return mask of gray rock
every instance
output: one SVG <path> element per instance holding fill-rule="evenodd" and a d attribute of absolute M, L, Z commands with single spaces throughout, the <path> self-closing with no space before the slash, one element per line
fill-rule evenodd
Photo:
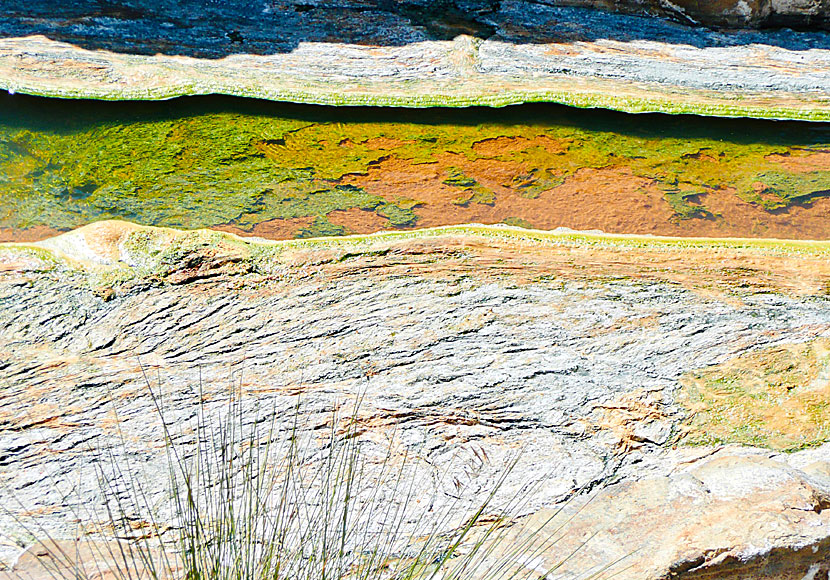
<path fill-rule="evenodd" d="M 428 106 L 504 105 L 540 101 L 641 112 L 652 111 L 818 120 L 828 120 L 827 90 L 830 85 L 830 44 L 826 31 L 763 30 L 715 31 L 654 18 L 611 13 L 578 6 L 601 4 L 636 12 L 688 13 L 693 21 L 702 17 L 710 5 L 731 24 L 759 25 L 776 14 L 804 14 L 805 25 L 825 25 L 828 12 L 824 1 L 800 8 L 792 1 L 653 2 L 633 1 L 537 2 L 517 0 L 490 3 L 368 2 L 242 1 L 204 5 L 200 2 L 111 2 L 104 8 L 93 2 L 58 3 L 12 1 L 0 16 L 0 87 L 16 93 L 114 99 L 156 99 L 184 95 L 217 93 L 305 103 Z M 747 5 L 747 14 L 727 7 Z"/>
<path fill-rule="evenodd" d="M 674 251 L 657 239 L 623 247 L 599 237 L 573 243 L 567 236 L 511 241 L 510 230 L 491 227 L 492 237 L 454 235 L 288 243 L 248 241 L 217 233 L 184 234 L 116 223 L 97 224 L 36 246 L 0 246 L 0 367 L 4 381 L 0 417 L 0 496 L 10 511 L 0 513 L 0 531 L 15 536 L 32 512 L 43 512 L 36 520 L 57 539 L 74 535 L 77 518 L 106 520 L 98 477 L 130 464 L 162 520 L 173 517 L 168 505 L 164 430 L 148 388 L 154 388 L 177 445 L 192 454 L 199 410 L 214 425 L 225 411 L 232 383 L 245 410 L 244 431 L 261 430 L 274 415 L 280 438 L 291 428 L 296 393 L 302 393 L 301 432 L 311 437 L 329 422 L 333 409 L 350 414 L 357 396 L 366 454 L 382 456 L 390 447 L 418 458 L 407 475 L 423 483 L 416 488 L 439 507 L 457 501 L 460 515 L 488 490 L 518 448 L 523 451 L 499 496 L 502 502 L 539 481 L 539 492 L 523 504 L 521 516 L 552 508 L 581 489 L 599 490 L 566 541 L 598 532 L 602 547 L 587 548 L 572 565 L 585 569 L 608 565 L 647 541 L 660 548 L 638 554 L 626 579 L 725 572 L 747 578 L 769 562 L 771 572 L 791 574 L 825 562 L 829 547 L 827 446 L 786 456 L 759 449 L 670 448 L 684 413 L 673 401 L 680 375 L 754 349 L 830 336 L 830 302 L 817 291 L 798 294 L 759 277 L 756 286 L 718 295 L 704 270 L 689 278 L 706 259 L 707 245 Z M 210 277 L 194 277 L 175 268 L 159 271 L 129 242 L 134 231 L 157 236 L 156 248 L 175 247 L 177 254 L 234 252 L 251 262 L 251 269 L 215 270 Z M 808 287 L 808 265 L 825 281 L 827 262 L 776 250 L 720 245 L 712 255 L 712 264 L 728 264 L 728 254 L 750 253 L 766 272 L 802 268 L 801 293 Z M 569 271 L 580 250 L 609 260 Z M 114 297 L 105 301 L 95 290 L 104 279 L 114 286 Z M 638 268 L 628 279 L 617 276 L 628 260 Z M 125 270 L 125 262 L 146 264 L 139 270 Z M 32 284 L 16 283 L 25 274 Z"/>

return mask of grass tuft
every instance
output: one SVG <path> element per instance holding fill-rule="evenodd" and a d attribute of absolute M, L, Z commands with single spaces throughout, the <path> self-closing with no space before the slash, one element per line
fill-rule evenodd
<path fill-rule="evenodd" d="M 70 542 L 52 537 L 47 530 L 19 522 L 33 536 L 41 538 L 28 552 L 41 555 L 38 561 L 47 577 L 82 579 L 109 577 L 121 580 L 138 578 L 200 580 L 473 580 L 545 578 L 572 555 L 564 554 L 547 565 L 567 523 L 552 525 L 554 517 L 532 530 L 521 523 L 535 489 L 530 484 L 508 499 L 499 494 L 520 456 L 512 456 L 495 480 L 485 482 L 477 496 L 454 478 L 447 467 L 430 487 L 414 455 L 390 445 L 367 447 L 365 425 L 359 420 L 360 400 L 329 412 L 324 425 L 312 424 L 299 398 L 288 415 L 240 396 L 241 390 L 231 388 L 222 402 L 204 397 L 200 387 L 192 421 L 174 419 L 162 397 L 162 388 L 146 383 L 166 441 L 167 501 L 162 505 L 126 454 L 98 448 L 95 471 L 107 515 L 93 526 L 108 533 L 80 535 Z M 91 513 L 76 513 L 78 521 L 91 522 Z M 476 455 L 481 464 L 490 461 L 483 449 Z M 120 432 L 118 446 L 127 447 L 127 437 Z"/>

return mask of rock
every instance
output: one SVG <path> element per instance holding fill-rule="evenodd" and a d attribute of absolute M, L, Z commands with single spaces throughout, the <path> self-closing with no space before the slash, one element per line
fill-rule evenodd
<path fill-rule="evenodd" d="M 162 99 L 176 96 L 218 93 L 303 103 L 426 106 L 503 105 L 541 101 L 635 112 L 685 112 L 709 115 L 819 120 L 830 119 L 830 107 L 825 97 L 830 81 L 830 43 L 826 32 L 761 31 L 745 30 L 727 33 L 650 18 L 522 0 L 468 4 L 283 2 L 256 3 L 242 2 L 193 7 L 191 3 L 161 2 L 108 3 L 104 10 L 96 3 L 15 2 L 0 17 L 0 86 L 11 92 L 53 96 L 111 99 Z M 705 19 L 708 11 L 730 24 L 762 24 L 774 15 L 803 14 L 797 3 L 754 0 L 714 2 L 629 2 L 600 4 L 637 13 L 661 5 L 660 13 L 686 15 L 685 20 Z M 824 1 L 802 9 L 807 23 L 827 21 Z"/>
<path fill-rule="evenodd" d="M 830 569 L 830 510 L 830 487 L 791 467 L 787 456 L 767 457 L 755 451 L 725 447 L 706 458 L 689 461 L 680 454 L 669 455 L 667 463 L 675 463 L 667 475 L 615 484 L 599 492 L 588 501 L 566 507 L 557 519 L 571 518 L 565 534 L 542 566 L 553 565 L 555 556 L 575 550 L 574 556 L 558 569 L 556 578 L 574 578 L 587 571 L 598 571 L 612 564 L 607 573 L 621 579 L 698 578 L 782 580 L 825 577 Z M 544 510 L 530 518 L 538 524 L 551 515 Z M 830 456 L 830 446 L 825 446 L 820 453 Z M 577 546 L 589 537 L 588 542 L 577 551 Z"/>
<path fill-rule="evenodd" d="M 0 533 L 20 537 L 20 521 L 36 520 L 57 541 L 75 538 L 79 509 L 92 523 L 106 521 L 95 471 L 96 449 L 112 452 L 116 462 L 128 462 L 162 523 L 172 517 L 167 506 L 165 437 L 149 388 L 164 400 L 164 417 L 178 430 L 183 452 L 192 453 L 192 428 L 201 407 L 210 425 L 221 418 L 231 380 L 251 429 L 261 429 L 273 412 L 279 429 L 289 429 L 297 392 L 303 394 L 302 434 L 312 436 L 330 422 L 333 409 L 350 412 L 358 396 L 362 443 L 372 458 L 394 450 L 420 459 L 410 473 L 418 492 L 462 514 L 478 502 L 520 447 L 524 451 L 498 498 L 511 497 L 533 482 L 543 482 L 518 516 L 546 513 L 582 488 L 597 490 L 550 558 L 567 552 L 568 543 L 597 533 L 603 540 L 580 552 L 573 566 L 609 565 L 649 541 L 654 545 L 629 557 L 630 578 L 750 576 L 760 569 L 791 576 L 825 564 L 830 538 L 827 516 L 829 448 L 825 445 L 786 456 L 759 448 L 672 447 L 686 416 L 674 400 L 683 374 L 758 350 L 830 337 L 830 306 L 826 294 L 828 242 L 694 241 L 474 226 L 339 239 L 269 242 L 208 231 L 182 232 L 101 221 L 39 244 L 0 244 L 0 368 L 4 379 L 0 412 L 0 500 L 14 509 L 0 513 Z M 105 282 L 116 291 L 108 302 L 95 295 Z M 11 563 L 17 551 L 0 545 L 0 556 Z M 204 275 L 189 275 L 194 265 L 213 264 Z M 434 470 L 450 470 L 447 478 L 434 478 Z M 17 284 L 23 270 L 31 283 Z"/>
<path fill-rule="evenodd" d="M 830 22 L 830 3 L 823 0 L 711 0 L 704 2 L 696 0 L 674 0 L 670 1 L 648 0 L 545 0 L 548 4 L 570 6 L 587 6 L 626 13 L 656 15 L 673 19 L 688 24 L 696 24 L 721 27 L 747 27 L 752 28 L 782 26 L 804 29 L 813 29 L 826 28 Z"/>
<path fill-rule="evenodd" d="M 134 576 L 156 578 L 160 580 L 173 580 L 181 575 L 168 575 L 168 570 L 164 569 L 151 570 L 137 558 L 132 557 L 136 549 L 124 541 L 97 542 L 84 539 L 79 541 L 63 540 L 47 541 L 21 551 L 10 571 L 0 571 L 0 580 L 38 580 L 49 578 L 56 580 L 68 580 L 78 577 L 78 570 L 82 570 L 83 577 L 90 577 L 99 580 L 119 580 L 124 577 L 127 569 Z M 147 545 L 147 555 L 160 561 L 164 557 L 158 546 Z M 181 572 L 179 561 L 171 566 L 173 571 Z"/>

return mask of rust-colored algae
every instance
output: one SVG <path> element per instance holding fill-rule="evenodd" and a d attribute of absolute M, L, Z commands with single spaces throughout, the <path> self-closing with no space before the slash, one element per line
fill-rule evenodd
<path fill-rule="evenodd" d="M 5 177 L 0 205 L 0 240 L 32 241 L 100 219 L 124 219 L 143 224 L 193 229 L 211 227 L 240 234 L 277 239 L 324 236 L 469 223 L 504 223 L 542 229 L 561 227 L 608 232 L 707 237 L 772 237 L 792 239 L 830 239 L 830 146 L 824 125 L 657 117 L 639 118 L 605 112 L 567 112 L 555 107 L 521 107 L 502 111 L 422 112 L 324 109 L 202 100 L 169 106 L 145 104 L 128 111 L 122 106 L 59 105 L 75 114 L 63 117 L 43 108 L 40 100 L 14 100 L 0 119 L 0 169 Z"/>

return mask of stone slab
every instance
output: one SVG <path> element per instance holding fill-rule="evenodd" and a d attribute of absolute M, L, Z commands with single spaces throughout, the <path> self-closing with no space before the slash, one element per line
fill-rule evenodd
<path fill-rule="evenodd" d="M 651 18 L 517 0 L 507 0 L 492 6 L 457 7 L 449 12 L 402 4 L 326 3 L 232 3 L 220 8 L 197 10 L 172 3 L 114 3 L 107 12 L 91 6 L 54 7 L 54 3 L 22 3 L 0 15 L 0 89 L 56 97 L 111 99 L 164 99 L 178 96 L 215 93 L 294 102 L 335 105 L 430 106 L 506 105 L 543 101 L 583 107 L 603 107 L 631 112 L 696 113 L 710 115 L 816 120 L 830 119 L 830 43 L 828 33 L 766 30 L 718 31 Z"/>
<path fill-rule="evenodd" d="M 689 240 L 476 227 L 326 240 L 269 242 L 207 231 L 180 232 L 102 221 L 39 244 L 0 245 L 0 402 L 0 497 L 8 510 L 0 515 L 3 535 L 27 542 L 19 522 L 35 520 L 57 540 L 75 537 L 81 519 L 106 521 L 95 471 L 101 449 L 131 466 L 162 522 L 171 515 L 165 506 L 166 456 L 163 431 L 146 380 L 164 398 L 166 415 L 185 449 L 201 403 L 210 422 L 220 420 L 231 380 L 251 418 L 245 429 L 259 428 L 258 409 L 274 408 L 280 425 L 290 423 L 297 393 L 303 397 L 303 429 L 315 434 L 335 409 L 349 410 L 360 396 L 359 419 L 367 452 L 384 454 L 390 445 L 420 460 L 408 477 L 426 477 L 416 490 L 464 514 L 486 492 L 518 448 L 524 450 L 500 494 L 509 497 L 538 482 L 521 513 L 540 517 L 579 490 L 594 489 L 594 498 L 574 518 L 565 541 L 544 556 L 559 559 L 572 542 L 595 535 L 603 540 L 578 552 L 563 571 L 612 566 L 617 578 L 716 577 L 789 579 L 824 570 L 830 546 L 828 445 L 788 455 L 755 448 L 717 447 L 673 448 L 684 413 L 674 400 L 681 375 L 757 349 L 830 337 L 827 243 L 733 240 Z M 10 562 L 20 549 L 5 545 L 0 553 Z M 470 492 L 459 500 L 452 494 L 460 488 Z"/>

